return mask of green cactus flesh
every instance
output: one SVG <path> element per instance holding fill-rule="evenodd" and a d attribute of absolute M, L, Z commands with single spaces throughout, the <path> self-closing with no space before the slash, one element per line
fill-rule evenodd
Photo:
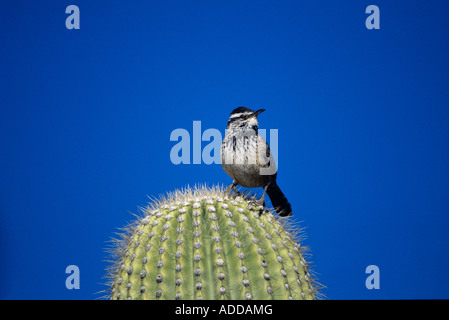
<path fill-rule="evenodd" d="M 315 299 L 315 292 L 304 256 L 303 248 L 296 242 L 295 228 L 289 227 L 288 219 L 280 218 L 271 210 L 255 206 L 249 199 L 229 194 L 218 188 L 210 189 L 202 189 L 193 191 L 189 189 L 184 192 L 178 192 L 142 210 L 144 215 L 130 225 L 125 236 L 117 244 L 114 264 L 110 270 L 110 299 L 230 299 L 234 300 L 267 299 Z"/>

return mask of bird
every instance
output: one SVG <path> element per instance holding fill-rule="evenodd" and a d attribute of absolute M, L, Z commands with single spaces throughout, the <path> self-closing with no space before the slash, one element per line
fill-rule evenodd
<path fill-rule="evenodd" d="M 233 110 L 230 115 L 227 125 L 225 135 L 222 142 L 220 153 L 221 163 L 224 170 L 233 180 L 232 184 L 227 188 L 237 193 L 236 186 L 241 186 L 247 188 L 252 188 L 261 187 L 264 189 L 262 197 L 255 202 L 260 205 L 264 204 L 265 195 L 267 194 L 277 214 L 283 217 L 292 215 L 291 205 L 277 184 L 276 180 L 277 176 L 277 171 L 275 163 L 268 144 L 258 133 L 258 116 L 266 109 L 253 110 L 242 106 Z"/>

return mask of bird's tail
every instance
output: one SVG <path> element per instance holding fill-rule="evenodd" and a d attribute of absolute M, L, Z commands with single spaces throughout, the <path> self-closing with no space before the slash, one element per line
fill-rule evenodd
<path fill-rule="evenodd" d="M 287 199 L 275 181 L 274 181 L 268 186 L 267 191 L 267 193 L 275 210 L 279 215 L 283 217 L 286 216 L 290 216 L 292 215 L 292 211 L 291 206 Z"/>

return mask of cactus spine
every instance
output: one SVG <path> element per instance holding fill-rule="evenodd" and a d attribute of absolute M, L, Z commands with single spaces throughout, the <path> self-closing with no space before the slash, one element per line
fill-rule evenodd
<path fill-rule="evenodd" d="M 177 192 L 166 199 L 153 204 L 143 210 L 144 215 L 129 227 L 125 236 L 116 243 L 115 261 L 110 270 L 111 287 L 109 299 L 231 299 L 235 300 L 266 299 L 315 299 L 315 291 L 301 247 L 295 241 L 295 236 L 289 233 L 285 217 L 281 219 L 267 209 L 253 206 L 249 200 L 231 195 L 216 187 L 212 189 L 203 188 L 194 191 L 189 189 L 184 192 Z"/>

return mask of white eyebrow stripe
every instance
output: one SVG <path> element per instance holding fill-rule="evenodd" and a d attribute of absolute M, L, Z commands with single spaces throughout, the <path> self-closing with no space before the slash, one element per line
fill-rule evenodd
<path fill-rule="evenodd" d="M 232 114 L 230 117 L 230 119 L 237 118 L 243 116 L 245 116 L 253 114 L 253 112 L 244 112 L 242 113 Z"/>

